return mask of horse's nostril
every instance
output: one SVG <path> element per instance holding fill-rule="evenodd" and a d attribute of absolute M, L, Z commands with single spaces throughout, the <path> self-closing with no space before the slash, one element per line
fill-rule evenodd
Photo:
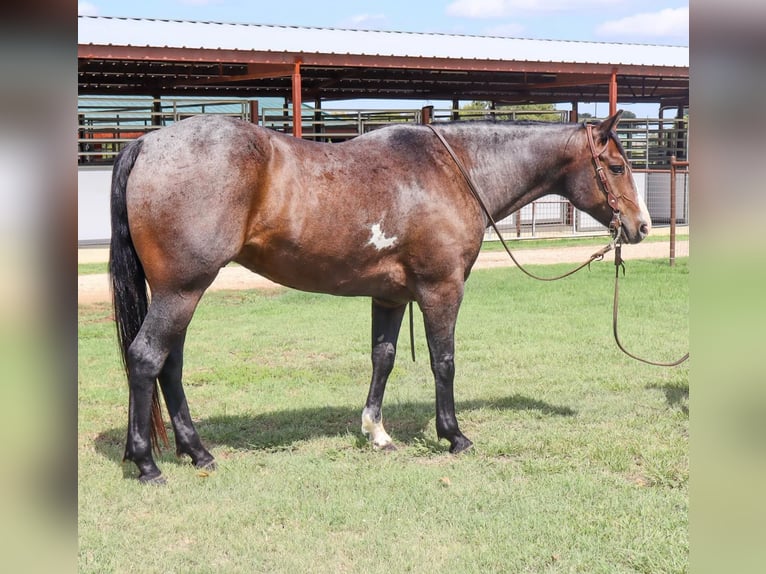
<path fill-rule="evenodd" d="M 646 223 L 640 224 L 639 231 L 642 237 L 645 237 L 649 234 L 650 228 Z"/>

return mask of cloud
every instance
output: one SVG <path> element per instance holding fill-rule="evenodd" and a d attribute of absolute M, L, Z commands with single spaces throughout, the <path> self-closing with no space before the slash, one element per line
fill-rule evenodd
<path fill-rule="evenodd" d="M 689 7 L 667 9 L 651 13 L 640 13 L 617 20 L 608 21 L 600 25 L 596 30 L 596 34 L 614 39 L 637 38 L 667 38 L 688 40 L 689 34 Z"/>
<path fill-rule="evenodd" d="M 501 0 L 458 0 L 447 6 L 446 13 L 451 16 L 473 18 L 492 18 L 505 16 L 505 2 Z"/>
<path fill-rule="evenodd" d="M 481 19 L 482 18 L 493 18 L 514 16 L 520 13 L 545 13 L 565 11 L 578 11 L 619 4 L 621 0 L 456 0 L 447 6 L 446 13 L 451 16 Z"/>
<path fill-rule="evenodd" d="M 379 28 L 383 26 L 388 18 L 383 14 L 358 14 L 342 20 L 341 26 L 356 29 L 362 29 Z"/>
<path fill-rule="evenodd" d="M 78 1 L 78 15 L 91 16 L 98 15 L 99 11 L 98 7 L 93 4 L 89 2 L 84 2 Z"/>

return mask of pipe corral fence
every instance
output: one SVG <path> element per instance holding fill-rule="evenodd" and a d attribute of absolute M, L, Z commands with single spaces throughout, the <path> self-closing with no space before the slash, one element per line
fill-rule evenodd
<path fill-rule="evenodd" d="M 214 113 L 237 117 L 280 132 L 292 133 L 292 109 L 279 98 L 264 98 L 253 100 L 175 98 L 158 100 L 147 98 L 80 96 L 78 103 L 78 244 L 83 245 L 106 244 L 110 238 L 109 197 L 112 164 L 117 153 L 128 142 L 146 133 L 195 115 Z M 655 227 L 671 227 L 671 233 L 675 235 L 675 225 L 689 226 L 688 117 L 647 119 L 627 118 L 620 121 L 617 132 L 632 165 L 637 188 L 645 200 Z M 302 138 L 324 142 L 341 142 L 390 124 L 495 119 L 500 120 L 533 119 L 560 122 L 571 122 L 569 110 L 522 111 L 424 108 L 403 110 L 369 109 L 322 109 L 303 106 L 302 115 Z M 499 222 L 497 226 L 505 239 L 607 235 L 603 226 L 584 212 L 578 210 L 562 197 L 548 196 L 532 203 Z M 485 240 L 498 239 L 490 228 L 485 235 Z"/>

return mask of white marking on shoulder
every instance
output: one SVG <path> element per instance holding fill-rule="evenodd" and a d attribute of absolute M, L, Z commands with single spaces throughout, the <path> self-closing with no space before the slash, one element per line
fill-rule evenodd
<path fill-rule="evenodd" d="M 397 237 L 386 237 L 381 228 L 381 223 L 372 224 L 371 231 L 371 237 L 367 244 L 372 245 L 379 251 L 391 247 L 396 244 Z"/>

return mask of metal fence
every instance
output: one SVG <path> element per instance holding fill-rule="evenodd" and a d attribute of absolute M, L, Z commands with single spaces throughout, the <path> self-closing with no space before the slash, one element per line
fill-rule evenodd
<path fill-rule="evenodd" d="M 78 164 L 111 164 L 119 151 L 126 143 L 148 132 L 171 124 L 191 116 L 211 113 L 227 115 L 249 120 L 250 101 L 246 100 L 234 100 L 158 99 L 134 97 L 109 98 L 105 97 L 92 96 L 78 98 Z"/>
<path fill-rule="evenodd" d="M 122 146 L 143 134 L 194 115 L 216 113 L 240 118 L 274 130 L 292 133 L 292 109 L 276 99 L 272 104 L 254 100 L 228 99 L 217 100 L 185 98 L 167 99 L 93 97 L 80 97 L 78 104 L 79 131 L 77 140 L 79 165 L 110 165 Z M 654 225 L 659 227 L 670 225 L 670 162 L 673 155 L 680 161 L 688 160 L 688 122 L 687 118 L 659 119 L 631 119 L 622 119 L 618 127 L 618 134 L 632 164 L 638 189 L 647 203 Z M 305 107 L 301 114 L 303 138 L 317 141 L 332 142 L 343 141 L 384 126 L 396 123 L 413 123 L 482 119 L 543 119 L 549 121 L 568 122 L 570 113 L 565 110 L 519 111 L 421 108 L 406 110 L 324 110 Z M 504 237 L 512 238 L 606 234 L 603 226 L 561 197 L 550 196 L 534 202 L 498 223 Z M 689 171 L 679 171 L 676 175 L 676 222 L 681 225 L 689 225 Z M 487 240 L 494 237 L 494 231 L 487 231 Z"/>

